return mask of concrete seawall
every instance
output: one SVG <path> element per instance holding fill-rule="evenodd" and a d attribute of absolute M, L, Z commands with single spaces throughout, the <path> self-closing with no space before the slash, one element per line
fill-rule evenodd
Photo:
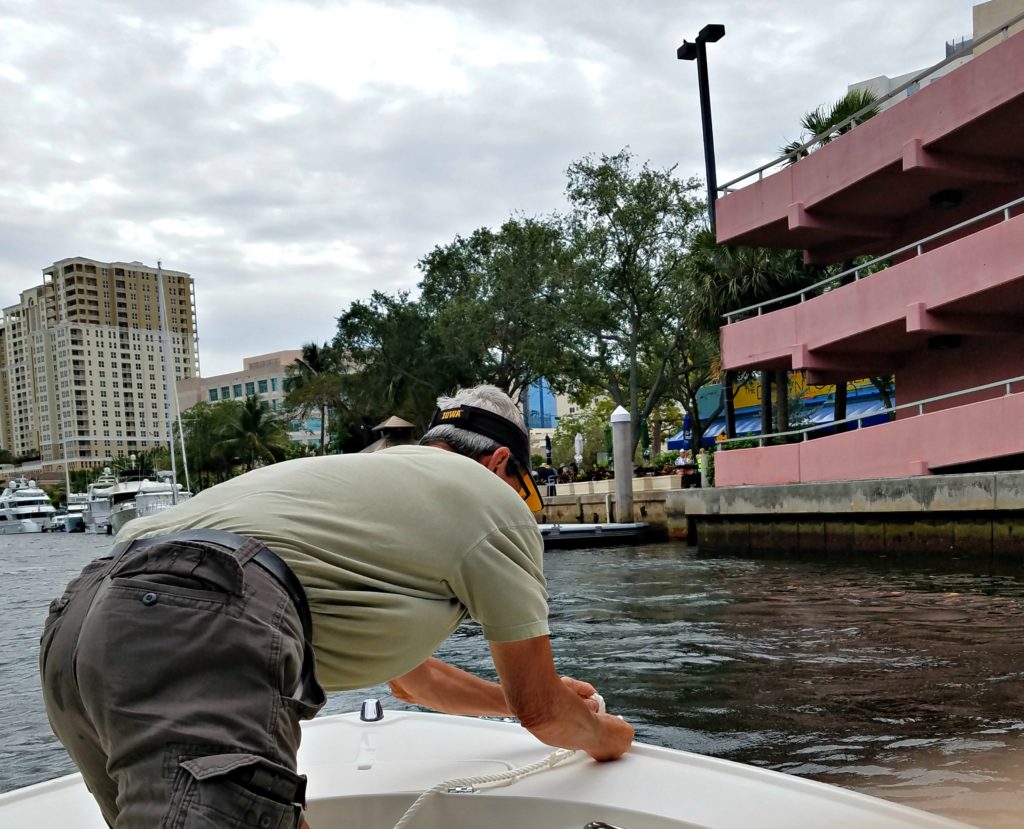
<path fill-rule="evenodd" d="M 752 554 L 773 552 L 923 554 L 966 555 L 1024 564 L 1024 471 L 824 483 L 694 489 L 634 489 L 634 520 L 648 522 L 660 536 L 685 539 L 707 551 Z M 556 523 L 580 523 L 614 520 L 614 497 L 612 493 L 548 497 L 542 521 Z"/>

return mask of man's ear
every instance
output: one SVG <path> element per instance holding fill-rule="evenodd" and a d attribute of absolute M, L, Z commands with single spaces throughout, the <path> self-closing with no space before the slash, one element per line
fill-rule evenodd
<path fill-rule="evenodd" d="M 486 468 L 502 477 L 506 476 L 506 472 L 509 458 L 511 453 L 508 447 L 500 446 L 489 455 L 481 457 L 480 461 Z"/>

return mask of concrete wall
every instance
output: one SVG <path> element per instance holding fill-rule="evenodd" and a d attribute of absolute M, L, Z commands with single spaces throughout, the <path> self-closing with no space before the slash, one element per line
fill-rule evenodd
<path fill-rule="evenodd" d="M 746 555 L 794 555 L 823 554 L 828 555 L 883 554 L 890 558 L 906 556 L 937 555 L 947 558 L 962 556 L 1010 565 L 1024 564 L 1024 517 L 1009 516 L 954 520 L 930 517 L 913 519 L 890 518 L 863 518 L 852 520 L 841 518 L 814 520 L 804 518 L 795 520 L 719 519 L 700 522 L 695 541 L 702 551 Z"/>
<path fill-rule="evenodd" d="M 901 480 L 846 481 L 835 483 L 705 489 L 668 493 L 666 507 L 667 519 L 677 525 L 687 523 L 691 541 L 705 551 L 744 554 L 787 553 L 865 553 L 895 555 L 941 554 L 980 557 L 1010 563 L 1024 563 L 1024 472 L 906 478 Z"/>
<path fill-rule="evenodd" d="M 963 555 L 1016 564 L 1024 562 L 1024 471 L 814 484 L 651 491 L 634 493 L 635 520 L 649 523 L 657 534 L 695 544 L 705 551 L 750 555 L 773 554 L 810 554 Z M 604 523 L 614 518 L 614 494 L 549 497 L 539 518 L 542 523 Z"/>

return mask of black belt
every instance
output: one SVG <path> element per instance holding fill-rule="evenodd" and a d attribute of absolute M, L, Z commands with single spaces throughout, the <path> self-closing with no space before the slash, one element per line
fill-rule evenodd
<path fill-rule="evenodd" d="M 259 547 L 251 560 L 269 574 L 284 590 L 291 600 L 300 618 L 305 642 L 311 646 L 313 633 L 311 615 L 304 589 L 293 572 L 281 558 L 256 539 L 225 531 L 213 529 L 190 529 L 138 540 L 128 546 L 133 550 L 138 550 L 154 544 L 177 540 L 206 542 L 215 544 L 233 550 L 239 550 L 245 543 L 253 542 Z"/>

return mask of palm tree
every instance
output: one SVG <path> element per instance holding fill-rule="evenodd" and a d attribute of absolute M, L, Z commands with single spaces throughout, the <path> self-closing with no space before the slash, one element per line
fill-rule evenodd
<path fill-rule="evenodd" d="M 233 463 L 230 447 L 225 443 L 225 432 L 231 430 L 240 419 L 243 403 L 238 400 L 226 400 L 216 403 L 200 402 L 179 416 L 178 428 L 184 430 L 188 456 L 198 475 L 197 489 L 202 489 L 213 484 L 229 478 Z"/>
<path fill-rule="evenodd" d="M 801 124 L 805 138 L 791 142 L 779 150 L 784 155 L 788 155 L 787 164 L 793 164 L 808 155 L 809 149 L 800 149 L 802 145 L 812 138 L 820 137 L 818 145 L 824 145 L 850 130 L 856 125 L 876 115 L 879 111 L 878 107 L 872 106 L 877 100 L 875 95 L 867 89 L 848 91 L 843 97 L 829 105 L 822 105 L 804 115 Z M 867 107 L 871 107 L 859 115 L 856 122 L 849 123 L 833 132 L 834 127 L 855 115 Z"/>
<path fill-rule="evenodd" d="M 247 471 L 252 469 L 260 462 L 274 463 L 284 458 L 291 442 L 285 426 L 272 411 L 268 403 L 255 395 L 249 395 L 237 412 L 237 417 L 224 424 L 220 443 L 244 463 Z"/>
<path fill-rule="evenodd" d="M 727 312 L 798 291 L 821 279 L 821 273 L 803 265 L 800 252 L 793 250 L 718 245 L 711 229 L 704 229 L 695 236 L 687 261 L 687 280 L 690 292 L 687 313 L 688 324 L 695 330 L 710 336 L 717 334 Z M 761 374 L 762 393 L 762 428 L 764 432 L 771 432 L 771 373 L 764 370 Z M 788 385 L 783 371 L 774 379 L 778 383 L 780 407 L 778 428 L 785 432 L 788 428 L 788 408 L 784 399 Z M 731 394 L 732 373 L 727 371 L 722 383 Z"/>
<path fill-rule="evenodd" d="M 288 408 L 296 411 L 303 417 L 307 417 L 314 411 L 318 412 L 320 419 L 320 455 L 326 454 L 327 416 L 341 401 L 342 381 L 336 352 L 326 343 L 321 346 L 311 342 L 302 345 L 302 355 L 287 367 L 284 388 L 286 393 L 285 404 Z"/>

